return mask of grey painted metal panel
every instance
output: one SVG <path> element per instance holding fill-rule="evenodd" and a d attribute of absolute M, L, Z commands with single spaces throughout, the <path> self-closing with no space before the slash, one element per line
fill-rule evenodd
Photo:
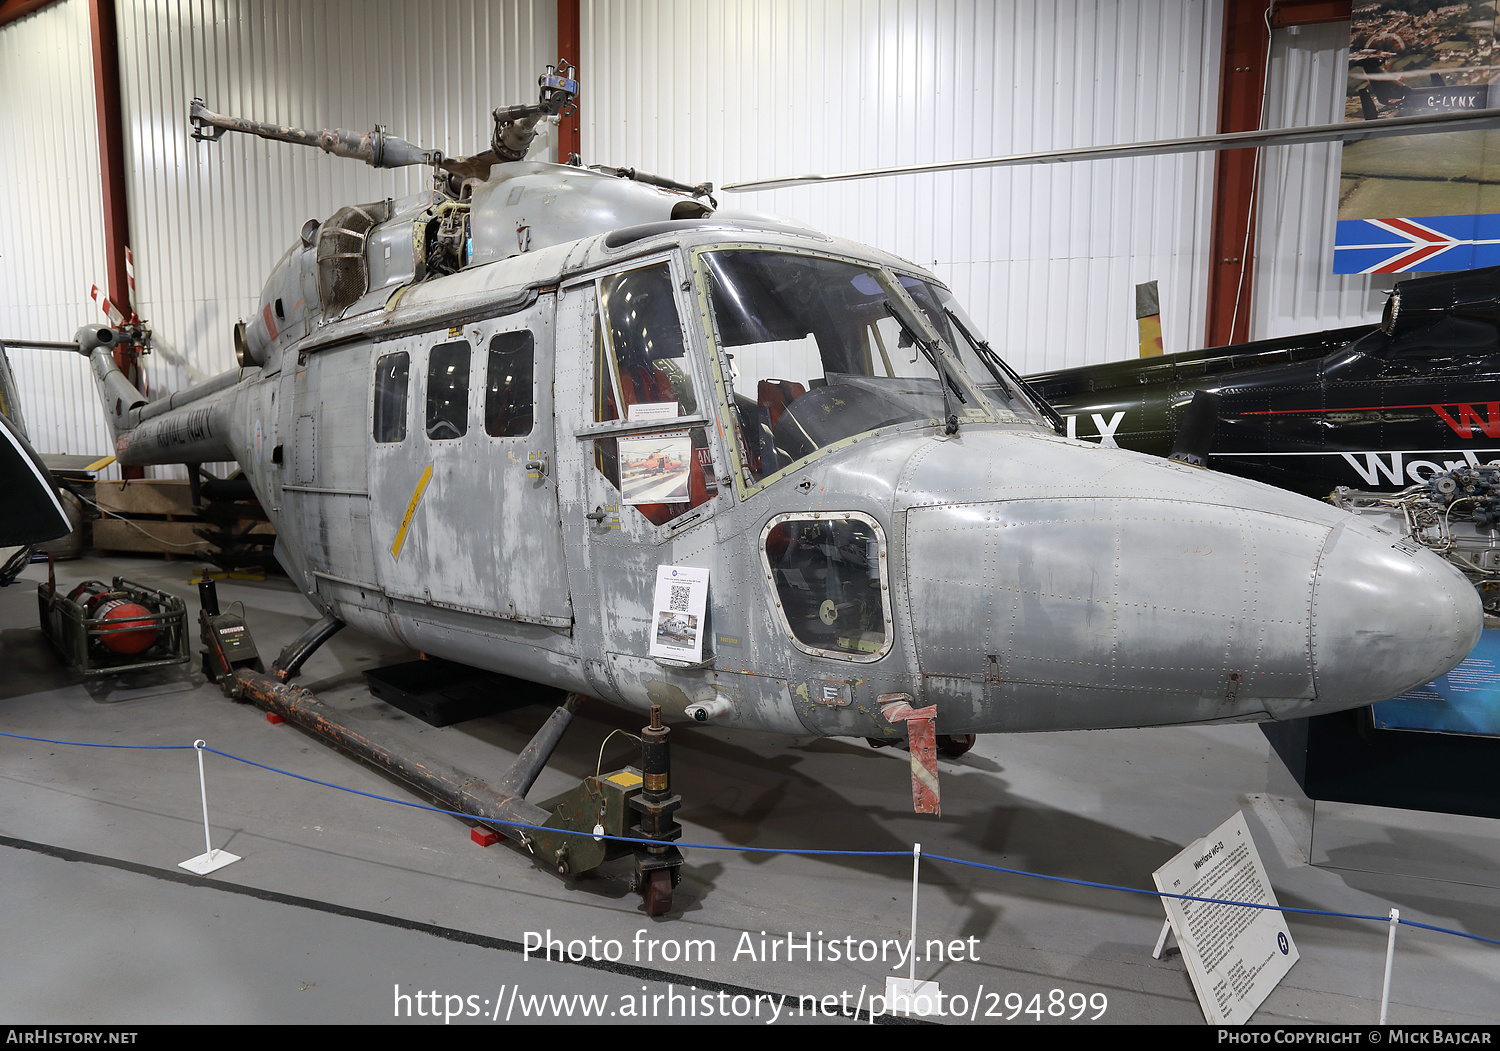
<path fill-rule="evenodd" d="M 295 440 L 282 451 L 290 466 L 292 485 L 284 491 L 285 508 L 297 519 L 297 531 L 309 571 L 367 584 L 375 584 L 367 489 L 368 481 L 364 419 L 353 416 L 361 402 L 356 393 L 369 387 L 368 350 L 357 346 L 311 356 L 304 368 L 283 370 L 281 377 L 283 403 L 290 401 L 295 419 Z"/>
<path fill-rule="evenodd" d="M 568 627 L 573 617 L 559 520 L 552 416 L 553 298 L 549 296 L 527 311 L 378 344 L 355 344 L 362 366 L 361 387 L 366 393 L 355 417 L 342 425 L 359 439 L 361 463 L 368 457 L 374 555 L 381 585 L 392 596 L 436 603 L 459 610 Z M 487 349 L 495 334 L 525 330 L 532 332 L 537 350 L 533 374 L 534 422 L 530 435 L 511 437 L 488 435 L 484 427 Z M 468 344 L 469 372 L 465 408 L 470 425 L 460 437 L 427 430 L 429 368 L 435 346 Z M 398 443 L 373 440 L 370 415 L 372 381 L 378 356 L 403 353 L 410 355 L 406 437 Z M 534 453 L 547 470 L 539 474 L 527 470 Z"/>
<path fill-rule="evenodd" d="M 1013 729 L 1047 729 L 1089 720 L 1108 725 L 1256 717 L 1257 712 L 1284 719 L 1334 704 L 1383 699 L 1374 681 L 1391 682 L 1382 646 L 1411 655 L 1429 645 L 1431 669 L 1451 658 L 1457 580 L 1391 533 L 1271 487 L 1110 449 L 1093 461 L 1070 454 L 1080 443 L 1012 441 L 988 433 L 916 449 L 907 464 L 897 506 L 905 505 L 909 598 L 922 679 L 950 732 L 962 732 L 964 715 L 986 705 Z M 1408 668 L 1414 686 L 1428 668 Z"/>

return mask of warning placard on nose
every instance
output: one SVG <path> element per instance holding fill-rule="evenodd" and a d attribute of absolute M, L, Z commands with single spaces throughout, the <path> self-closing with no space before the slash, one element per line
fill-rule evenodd
<path fill-rule="evenodd" d="M 1299 958 L 1281 911 L 1247 906 L 1275 906 L 1277 902 L 1242 813 L 1238 812 L 1207 836 L 1195 841 L 1153 874 L 1159 891 L 1214 901 L 1194 901 L 1164 896 L 1162 900 L 1207 1022 L 1214 1024 L 1244 1024 Z"/>

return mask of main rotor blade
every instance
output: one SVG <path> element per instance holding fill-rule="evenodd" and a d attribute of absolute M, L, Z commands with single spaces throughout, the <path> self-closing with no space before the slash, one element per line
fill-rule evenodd
<path fill-rule="evenodd" d="M 1356 142 L 1366 138 L 1486 129 L 1500 127 L 1500 108 L 1484 109 L 1280 129 L 1258 130 L 1135 143 L 1092 146 L 977 159 L 886 167 L 830 174 L 814 174 L 725 184 L 724 191 L 745 192 L 780 188 L 803 184 L 861 179 L 895 175 L 1049 163 L 1139 157 L 1330 141 Z"/>

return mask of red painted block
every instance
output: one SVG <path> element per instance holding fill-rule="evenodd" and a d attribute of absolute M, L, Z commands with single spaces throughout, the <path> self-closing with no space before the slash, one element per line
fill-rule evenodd
<path fill-rule="evenodd" d="M 487 847 L 492 845 L 499 841 L 502 837 L 494 831 L 483 826 L 476 826 L 471 829 L 471 838 L 474 842 L 483 847 Z"/>

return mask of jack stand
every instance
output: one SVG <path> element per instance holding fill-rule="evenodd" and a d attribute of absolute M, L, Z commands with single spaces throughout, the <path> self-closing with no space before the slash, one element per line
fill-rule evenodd
<path fill-rule="evenodd" d="M 200 604 L 200 637 L 205 647 L 202 653 L 202 671 L 209 681 L 216 684 L 239 668 L 252 668 L 257 671 L 263 671 L 263 665 L 244 619 L 239 616 L 221 613 L 214 581 L 202 578 L 198 585 Z"/>
<path fill-rule="evenodd" d="M 659 706 L 653 705 L 650 710 L 651 723 L 641 732 L 643 790 L 629 800 L 629 805 L 642 813 L 641 822 L 632 829 L 632 837 L 654 841 L 649 845 L 636 845 L 635 855 L 638 871 L 635 887 L 644 897 L 646 914 L 653 917 L 664 915 L 671 910 L 674 888 L 680 882 L 681 852 L 671 844 L 681 836 L 681 827 L 670 815 L 681 806 L 681 797 L 670 791 L 669 728 L 662 725 Z"/>

